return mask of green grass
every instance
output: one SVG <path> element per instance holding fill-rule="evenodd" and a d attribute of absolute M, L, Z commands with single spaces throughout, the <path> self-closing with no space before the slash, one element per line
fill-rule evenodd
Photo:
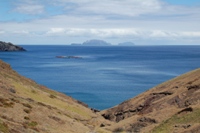
<path fill-rule="evenodd" d="M 27 124 L 29 127 L 34 127 L 38 125 L 38 123 L 34 121 L 32 121 Z"/>
<path fill-rule="evenodd" d="M 173 116 L 169 119 L 163 122 L 158 126 L 154 128 L 152 132 L 155 133 L 170 133 L 176 124 L 187 124 L 200 123 L 200 109 L 194 109 L 194 111 L 186 114 L 181 115 L 177 115 L 177 114 Z"/>
<path fill-rule="evenodd" d="M 24 122 L 23 124 L 24 128 L 29 129 L 27 128 L 37 131 L 38 132 L 40 131 L 36 128 L 38 124 L 36 121 L 33 121 L 29 122 Z"/>
<path fill-rule="evenodd" d="M 0 132 L 7 133 L 9 133 L 9 128 L 8 127 L 6 123 L 5 125 L 5 123 L 0 121 Z"/>

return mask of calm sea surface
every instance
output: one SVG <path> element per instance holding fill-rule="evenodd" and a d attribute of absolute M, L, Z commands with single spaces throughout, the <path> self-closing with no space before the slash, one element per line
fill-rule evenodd
<path fill-rule="evenodd" d="M 32 79 L 40 84 L 44 85 L 54 90 L 64 93 L 88 104 L 90 107 L 102 110 L 103 109 L 109 108 L 137 95 L 164 81 L 189 71 L 200 67 L 200 46 L 144 46 L 122 47 L 113 46 L 111 47 L 64 46 L 33 46 L 28 45 L 23 47 L 28 50 L 25 52 L 0 52 L 0 59 L 12 65 L 12 68 L 24 76 Z M 77 59 L 73 58 L 69 59 L 63 58 L 56 58 L 56 56 L 79 56 L 83 58 Z"/>

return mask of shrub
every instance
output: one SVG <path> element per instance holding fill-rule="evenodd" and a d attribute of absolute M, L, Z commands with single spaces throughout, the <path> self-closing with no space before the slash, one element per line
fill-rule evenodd
<path fill-rule="evenodd" d="M 28 115 L 31 111 L 30 109 L 24 109 L 24 113 L 25 111 Z"/>
<path fill-rule="evenodd" d="M 116 133 L 119 133 L 124 131 L 123 128 L 119 128 L 121 127 L 117 128 L 112 132 Z"/>
<path fill-rule="evenodd" d="M 52 94 L 48 97 L 52 98 L 56 98 L 56 96 Z"/>
<path fill-rule="evenodd" d="M 30 120 L 30 118 L 26 116 L 23 118 L 26 120 Z"/>
<path fill-rule="evenodd" d="M 0 98 L 0 103 L 2 103 L 2 106 L 5 107 L 13 107 L 14 103 L 13 102 L 9 102 L 9 100 L 8 99 Z"/>
<path fill-rule="evenodd" d="M 38 125 L 38 123 L 34 121 L 32 121 L 27 124 L 29 127 L 34 127 Z"/>
<path fill-rule="evenodd" d="M 28 108 L 32 109 L 32 106 L 27 103 L 23 103 L 23 107 L 24 106 Z"/>
<path fill-rule="evenodd" d="M 35 127 L 39 124 L 35 121 L 30 121 L 32 122 L 24 122 L 23 124 L 24 128 L 30 128 L 34 130 L 37 129 Z"/>

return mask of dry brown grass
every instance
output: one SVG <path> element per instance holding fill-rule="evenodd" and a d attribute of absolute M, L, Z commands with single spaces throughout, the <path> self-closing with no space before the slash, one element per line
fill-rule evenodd
<path fill-rule="evenodd" d="M 11 69 L 10 65 L 0 61 L 0 114 L 1 114 L 0 121 L 0 132 L 11 132 L 13 131 L 22 133 L 33 132 L 63 133 L 66 133 L 66 128 L 68 133 L 78 133 L 89 132 L 97 130 L 103 130 L 105 129 L 97 128 L 102 122 L 103 124 L 105 120 L 98 114 L 93 113 L 90 109 L 80 104 L 75 100 L 63 94 L 56 92 L 45 87 L 37 84 L 33 81 L 22 76 L 21 76 L 16 72 Z M 95 123 L 89 122 L 94 118 L 98 118 Z"/>
<path fill-rule="evenodd" d="M 161 84 L 131 99 L 126 101 L 115 107 L 101 112 L 106 118 L 118 123 L 108 127 L 110 130 L 116 130 L 118 129 L 126 131 L 133 130 L 141 132 L 149 132 L 155 127 L 161 124 L 162 122 L 167 120 L 174 116 L 178 112 L 187 108 L 197 106 L 197 108 L 200 108 L 200 69 L 195 70 L 175 78 L 171 80 Z M 141 122 L 137 119 L 141 117 L 152 118 L 159 122 L 157 123 Z M 142 125 L 139 129 L 134 125 Z"/>

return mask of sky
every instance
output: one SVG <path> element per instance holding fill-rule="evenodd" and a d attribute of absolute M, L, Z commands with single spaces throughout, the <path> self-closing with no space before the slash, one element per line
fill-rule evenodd
<path fill-rule="evenodd" d="M 115 45 L 122 42 L 132 42 L 138 45 L 200 45 L 200 0 L 0 0 L 0 41 L 11 42 L 15 44 L 62 44 L 81 43 L 87 40 L 96 39 L 104 40 Z"/>

